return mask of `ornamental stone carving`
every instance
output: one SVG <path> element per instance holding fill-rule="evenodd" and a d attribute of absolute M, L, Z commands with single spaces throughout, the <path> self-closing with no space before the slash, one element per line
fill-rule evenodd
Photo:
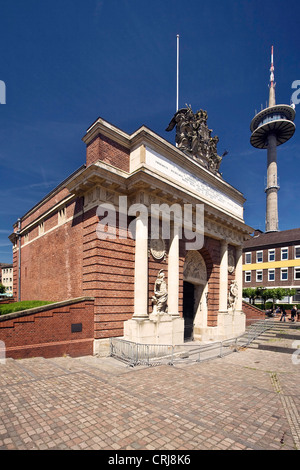
<path fill-rule="evenodd" d="M 205 263 L 200 253 L 196 251 L 189 251 L 187 255 L 185 260 L 183 274 L 185 282 L 186 281 L 199 284 L 205 284 L 207 281 L 207 272 Z"/>
<path fill-rule="evenodd" d="M 153 314 L 163 314 L 167 313 L 167 307 L 168 295 L 166 283 L 164 278 L 164 274 L 163 270 L 160 270 L 156 279 L 154 287 L 154 296 L 152 296 Z"/>
<path fill-rule="evenodd" d="M 181 109 L 176 112 L 166 129 L 169 133 L 176 125 L 176 132 L 175 141 L 179 149 L 181 150 L 190 156 L 194 157 L 197 161 L 215 174 L 219 172 L 219 168 L 223 158 L 228 153 L 226 150 L 220 157 L 217 152 L 217 145 L 219 141 L 218 136 L 211 137 L 212 130 L 207 127 L 207 112 L 201 109 L 194 114 L 190 106 L 186 106 L 188 107 Z"/>
<path fill-rule="evenodd" d="M 165 259 L 166 254 L 165 243 L 163 239 L 161 238 L 157 238 L 159 239 L 151 239 L 150 242 L 150 252 L 154 259 L 159 260 Z"/>
<path fill-rule="evenodd" d="M 236 281 L 232 281 L 229 289 L 228 300 L 228 307 L 234 309 L 238 298 L 238 285 Z"/>
<path fill-rule="evenodd" d="M 234 272 L 235 268 L 235 259 L 233 251 L 230 249 L 228 252 L 228 271 L 230 274 Z"/>

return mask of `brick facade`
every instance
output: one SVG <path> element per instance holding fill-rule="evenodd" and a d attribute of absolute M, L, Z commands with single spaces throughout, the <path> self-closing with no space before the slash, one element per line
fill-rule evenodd
<path fill-rule="evenodd" d="M 87 151 L 86 162 L 87 166 L 100 160 L 113 166 L 125 171 L 129 172 L 129 150 L 105 136 L 101 135 L 96 137 L 92 142 L 87 145 Z"/>
<path fill-rule="evenodd" d="M 35 226 L 27 231 L 26 236 L 22 237 L 21 250 L 21 300 L 40 300 L 59 301 L 81 296 L 83 292 L 82 287 L 82 215 L 80 211 L 80 201 L 76 200 L 65 206 L 65 222 L 60 224 L 58 218 L 58 210 L 43 219 L 43 233 L 39 235 L 39 228 Z M 14 298 L 18 300 L 18 251 L 14 251 Z M 28 218 L 24 218 L 22 223 L 25 228 L 34 220 L 32 213 Z"/>
<path fill-rule="evenodd" d="M 123 322 L 131 317 L 133 313 L 134 291 L 134 259 L 135 241 L 129 237 L 124 239 L 118 238 L 118 230 L 115 239 L 100 240 L 97 235 L 96 231 L 99 220 L 96 214 L 96 207 L 85 213 L 83 227 L 83 289 L 84 295 L 92 295 L 95 299 L 95 339 L 99 339 L 116 336 L 121 336 L 123 333 Z"/>
<path fill-rule="evenodd" d="M 300 245 L 300 229 L 293 229 L 280 232 L 264 233 L 260 233 L 244 243 L 243 254 L 243 268 L 244 274 L 243 287 L 263 287 L 270 288 L 277 287 L 296 288 L 300 289 L 300 278 L 295 280 L 295 268 L 300 267 L 300 255 L 295 251 L 295 247 Z M 269 270 L 274 270 L 274 280 L 269 280 Z M 282 279 L 282 269 L 287 270 L 287 279 Z M 262 281 L 257 280 L 257 271 L 262 271 Z M 270 250 L 274 250 L 274 259 L 270 260 L 269 255 Z M 262 258 L 258 262 L 257 254 L 262 252 Z M 287 249 L 286 253 L 284 257 L 282 255 L 282 249 Z M 249 282 L 247 273 L 251 273 L 251 279 Z M 245 259 L 248 253 L 250 259 Z"/>

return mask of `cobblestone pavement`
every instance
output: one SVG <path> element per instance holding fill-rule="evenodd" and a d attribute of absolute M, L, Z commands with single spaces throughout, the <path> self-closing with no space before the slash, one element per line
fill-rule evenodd
<path fill-rule="evenodd" d="M 67 357 L 51 359 L 38 358 L 18 360 L 6 359 L 5 363 L 0 365 L 0 449 L 37 450 L 57 449 L 102 450 L 230 450 L 300 450 L 300 394 L 300 359 L 295 341 L 300 341 L 300 323 L 294 325 L 277 323 L 274 329 L 265 333 L 251 347 L 224 357 L 201 363 L 189 363 L 172 366 L 165 365 L 153 367 L 140 366 L 132 368 L 112 358 L 85 357 L 76 359 Z"/>

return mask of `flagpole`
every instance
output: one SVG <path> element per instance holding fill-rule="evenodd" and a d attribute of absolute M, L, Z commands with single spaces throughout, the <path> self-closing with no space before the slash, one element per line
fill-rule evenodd
<path fill-rule="evenodd" d="M 177 34 L 177 82 L 176 99 L 176 112 L 178 111 L 179 105 L 179 34 Z"/>

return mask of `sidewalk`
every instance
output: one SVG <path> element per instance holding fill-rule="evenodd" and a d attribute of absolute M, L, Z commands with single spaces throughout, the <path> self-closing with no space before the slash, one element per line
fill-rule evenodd
<path fill-rule="evenodd" d="M 300 450 L 300 356 L 296 355 L 295 341 L 300 341 L 300 323 L 292 324 L 276 323 L 273 330 L 267 332 L 249 348 L 208 362 L 156 367 L 139 366 L 132 368 L 112 358 L 85 357 L 74 359 L 68 357 L 51 359 L 38 358 L 19 360 L 6 359 L 5 364 L 0 364 L 0 449 L 37 450 L 57 449 L 118 450 L 244 450 Z"/>

